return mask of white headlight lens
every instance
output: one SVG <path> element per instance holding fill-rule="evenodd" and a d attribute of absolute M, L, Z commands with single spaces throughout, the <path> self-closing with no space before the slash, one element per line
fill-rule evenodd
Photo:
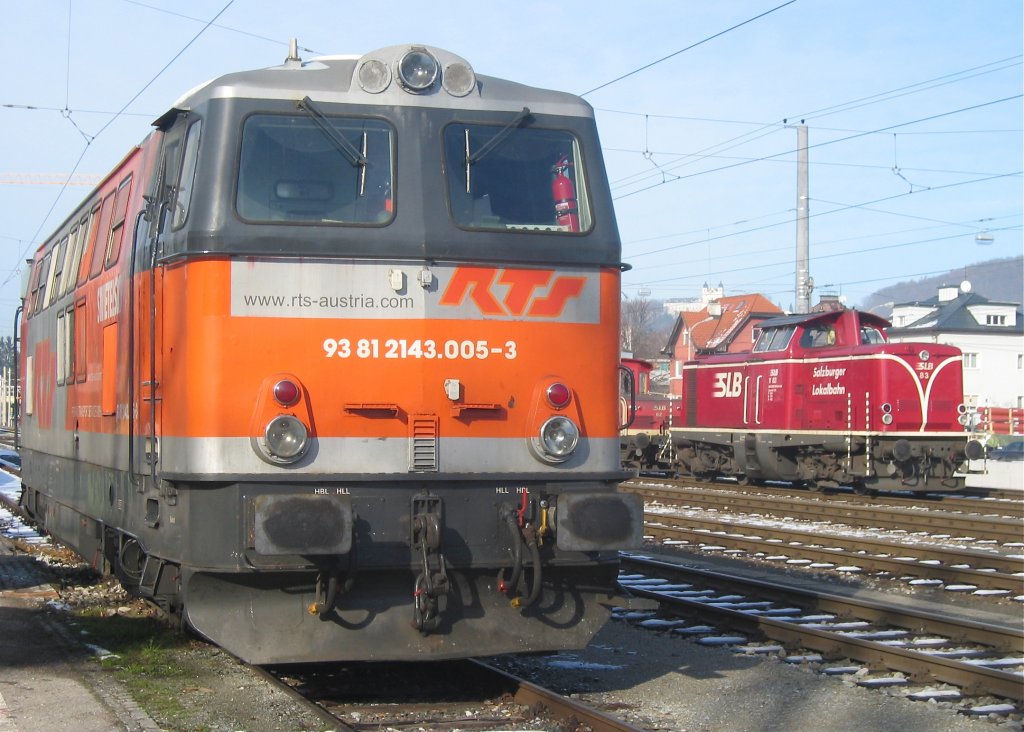
<path fill-rule="evenodd" d="M 576 425 L 568 418 L 561 416 L 549 418 L 540 429 L 540 440 L 543 451 L 550 459 L 563 460 L 569 457 L 577 447 L 579 436 L 579 431 Z"/>
<path fill-rule="evenodd" d="M 377 59 L 369 59 L 361 64 L 358 71 L 358 81 L 362 89 L 370 93 L 379 93 L 388 87 L 392 78 L 390 69 L 384 62 Z"/>
<path fill-rule="evenodd" d="M 423 91 L 430 88 L 437 78 L 439 69 L 437 60 L 429 53 L 421 49 L 414 49 L 406 53 L 399 63 L 398 70 L 400 80 L 403 85 L 414 91 Z"/>
<path fill-rule="evenodd" d="M 451 95 L 460 97 L 466 95 L 476 87 L 476 79 L 473 71 L 470 67 L 463 63 L 453 63 L 445 67 L 442 77 L 442 85 Z"/>
<path fill-rule="evenodd" d="M 298 419 L 290 415 L 281 415 L 269 422 L 265 430 L 263 443 L 268 457 L 277 462 L 289 463 L 298 460 L 305 452 L 308 446 L 308 432 L 304 424 Z"/>

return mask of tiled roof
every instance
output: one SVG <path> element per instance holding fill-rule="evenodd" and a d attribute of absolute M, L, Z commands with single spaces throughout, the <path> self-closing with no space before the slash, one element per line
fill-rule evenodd
<path fill-rule="evenodd" d="M 889 329 L 890 333 L 902 333 L 921 330 L 966 332 L 1019 334 L 1024 333 L 1024 315 L 1018 303 L 992 302 L 975 292 L 959 293 L 956 298 L 940 302 L 938 296 L 923 300 L 897 304 L 895 307 L 914 307 L 931 308 L 930 312 L 912 323 Z M 1016 324 L 1012 326 L 997 326 L 978 322 L 968 308 L 980 305 L 989 305 L 1006 306 L 1016 309 Z"/>
<path fill-rule="evenodd" d="M 664 352 L 671 352 L 684 329 L 689 331 L 691 343 L 697 350 L 714 350 L 733 343 L 744 331 L 744 327 L 752 317 L 768 317 L 780 314 L 781 310 L 769 300 L 760 294 L 746 294 L 733 296 L 723 297 L 710 306 L 720 308 L 721 315 L 711 315 L 708 308 L 694 312 L 683 312 L 679 314 Z"/>

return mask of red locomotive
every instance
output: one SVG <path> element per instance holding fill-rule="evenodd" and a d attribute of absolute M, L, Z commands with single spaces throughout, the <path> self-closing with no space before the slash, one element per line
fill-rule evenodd
<path fill-rule="evenodd" d="M 624 358 L 620 361 L 624 369 L 628 370 L 633 382 L 633 390 L 623 387 L 622 393 L 630 396 L 620 397 L 621 422 L 627 425 L 621 432 L 620 439 L 624 467 L 648 471 L 672 471 L 673 449 L 668 437 L 673 427 L 682 426 L 682 400 L 651 392 L 650 382 L 654 364 L 640 359 Z"/>
<path fill-rule="evenodd" d="M 629 466 L 647 469 L 666 467 L 702 479 L 728 475 L 744 482 L 788 481 L 814 488 L 847 485 L 859 490 L 953 490 L 962 488 L 968 460 L 982 458 L 983 446 L 965 434 L 961 351 L 955 347 L 930 343 L 889 343 L 883 334 L 887 320 L 855 309 L 780 317 L 764 321 L 751 353 L 706 356 L 684 364 L 682 371 L 682 411 L 679 421 L 670 427 L 671 442 L 646 451 L 647 465 L 633 460 Z"/>

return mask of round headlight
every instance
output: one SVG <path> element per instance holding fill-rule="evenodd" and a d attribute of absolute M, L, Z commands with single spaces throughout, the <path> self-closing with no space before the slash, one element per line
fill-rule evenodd
<path fill-rule="evenodd" d="M 538 438 L 534 442 L 538 457 L 547 462 L 562 462 L 568 459 L 577 448 L 579 437 L 579 429 L 571 420 L 563 416 L 550 417 L 541 427 Z"/>
<path fill-rule="evenodd" d="M 448 92 L 454 96 L 461 97 L 466 95 L 476 87 L 476 79 L 473 70 L 467 65 L 463 63 L 452 63 L 445 67 L 442 77 L 442 85 Z"/>
<path fill-rule="evenodd" d="M 369 59 L 361 64 L 358 70 L 358 81 L 362 90 L 375 94 L 381 92 L 389 86 L 392 76 L 387 64 L 377 59 Z"/>
<path fill-rule="evenodd" d="M 294 416 L 288 415 L 280 415 L 269 422 L 265 429 L 263 443 L 267 457 L 276 462 L 285 463 L 294 462 L 302 457 L 305 453 L 309 443 L 307 430 L 304 424 Z"/>
<path fill-rule="evenodd" d="M 423 91 L 429 89 L 438 77 L 439 67 L 437 60 L 429 53 L 422 49 L 412 49 L 403 56 L 398 65 L 398 73 L 401 84 L 412 91 Z"/>

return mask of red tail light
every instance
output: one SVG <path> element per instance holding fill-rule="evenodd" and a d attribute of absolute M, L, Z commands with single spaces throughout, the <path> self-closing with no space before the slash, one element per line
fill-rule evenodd
<path fill-rule="evenodd" d="M 276 383 L 273 389 L 273 394 L 275 399 L 281 406 L 288 407 L 295 405 L 299 401 L 300 393 L 298 385 L 289 380 L 285 379 Z"/>
<path fill-rule="evenodd" d="M 569 403 L 571 399 L 571 391 L 566 385 L 559 382 L 555 382 L 549 386 L 546 392 L 546 397 L 549 404 L 556 409 L 561 409 L 566 407 Z"/>

